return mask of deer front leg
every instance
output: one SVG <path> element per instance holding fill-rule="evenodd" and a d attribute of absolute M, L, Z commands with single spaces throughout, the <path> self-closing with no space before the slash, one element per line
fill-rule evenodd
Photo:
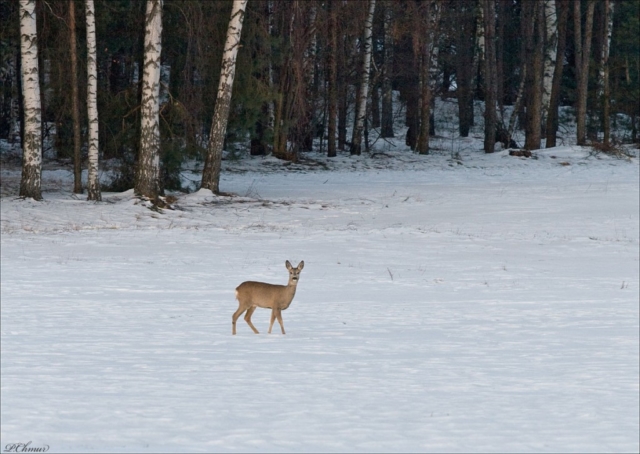
<path fill-rule="evenodd" d="M 277 314 L 276 315 L 278 321 L 281 327 L 281 330 L 283 335 L 286 334 L 285 331 L 283 324 L 283 322 L 281 314 L 281 310 L 278 310 Z"/>
<path fill-rule="evenodd" d="M 271 334 L 273 324 L 274 324 L 276 317 L 276 313 L 277 309 L 274 304 L 274 306 L 272 309 L 271 317 L 270 319 L 270 323 L 268 331 L 269 334 Z"/>

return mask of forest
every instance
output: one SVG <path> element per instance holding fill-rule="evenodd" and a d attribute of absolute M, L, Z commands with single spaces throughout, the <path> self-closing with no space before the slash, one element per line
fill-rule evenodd
<path fill-rule="evenodd" d="M 0 3 L 0 140 L 22 144 L 21 196 L 41 199 L 40 181 L 43 155 L 74 166 L 74 193 L 87 192 L 89 200 L 100 200 L 101 190 L 120 191 L 135 188 L 136 194 L 154 200 L 166 190 L 181 190 L 179 170 L 188 159 L 202 162 L 202 187 L 219 193 L 221 151 L 268 155 L 294 162 L 310 150 L 328 155 L 368 153 L 372 141 L 404 135 L 405 144 L 418 155 L 430 154 L 430 138 L 438 134 L 432 108 L 436 99 L 454 99 L 457 103 L 459 137 L 466 137 L 474 123 L 473 102 L 484 103 L 484 152 L 492 153 L 497 147 L 531 150 L 556 146 L 557 132 L 563 121 L 575 122 L 575 143 L 610 151 L 621 143 L 637 142 L 640 119 L 640 2 L 633 0 L 66 0 L 14 0 Z M 116 177 L 104 188 L 97 178 L 100 161 L 116 163 Z M 523 144 L 513 140 L 516 129 L 524 132 Z M 628 133 L 613 135 L 611 125 L 621 126 Z M 559 115 L 562 107 L 570 107 L 571 119 Z M 81 183 L 82 169 L 88 169 L 88 184 Z M 405 129 L 394 128 L 400 115 Z"/>

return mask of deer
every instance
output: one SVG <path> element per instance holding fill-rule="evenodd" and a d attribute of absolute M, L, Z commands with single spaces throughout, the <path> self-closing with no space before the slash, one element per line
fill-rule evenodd
<path fill-rule="evenodd" d="M 288 285 L 278 285 L 253 281 L 246 281 L 242 283 L 236 288 L 235 295 L 239 303 L 239 307 L 232 316 L 232 334 L 236 336 L 236 320 L 246 311 L 244 318 L 247 323 L 256 335 L 260 333 L 251 322 L 251 316 L 257 307 L 271 309 L 271 317 L 268 332 L 270 334 L 276 318 L 281 326 L 282 335 L 286 334 L 283 323 L 281 312 L 289 307 L 294 297 L 300 274 L 304 266 L 304 261 L 301 261 L 295 269 L 287 259 L 285 265 L 289 273 Z"/>

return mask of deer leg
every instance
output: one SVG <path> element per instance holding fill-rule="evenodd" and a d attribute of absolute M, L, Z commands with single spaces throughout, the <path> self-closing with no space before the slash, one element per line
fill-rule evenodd
<path fill-rule="evenodd" d="M 277 311 L 276 307 L 273 307 L 272 310 L 268 332 L 270 334 L 272 330 L 272 327 L 275 321 L 276 317 L 276 311 Z"/>
<path fill-rule="evenodd" d="M 240 306 L 237 311 L 233 314 L 232 319 L 232 334 L 235 335 L 236 333 L 236 321 L 245 310 L 242 306 Z"/>
<path fill-rule="evenodd" d="M 254 326 L 251 321 L 251 317 L 256 308 L 256 306 L 251 306 L 247 311 L 244 318 L 245 320 L 254 332 L 255 334 L 259 334 L 258 330 Z"/>
<path fill-rule="evenodd" d="M 278 321 L 281 327 L 282 333 L 282 334 L 286 334 L 285 331 L 283 324 L 282 315 L 281 317 L 281 312 L 279 309 L 276 315 Z"/>

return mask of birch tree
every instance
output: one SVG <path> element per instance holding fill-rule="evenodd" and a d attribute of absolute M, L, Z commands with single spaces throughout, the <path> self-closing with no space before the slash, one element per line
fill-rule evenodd
<path fill-rule="evenodd" d="M 98 174 L 99 160 L 99 129 L 97 103 L 97 89 L 98 85 L 97 74 L 97 63 L 96 40 L 94 0 L 86 0 L 87 55 L 87 101 L 88 123 L 88 179 L 87 186 L 88 200 L 101 201 L 101 193 Z"/>
<path fill-rule="evenodd" d="M 36 0 L 20 0 L 19 8 L 20 18 L 21 58 L 21 70 L 24 112 L 23 161 L 19 196 L 41 200 L 42 137 L 40 92 L 38 58 L 38 49 L 35 6 Z"/>
<path fill-rule="evenodd" d="M 362 141 L 368 94 L 370 69 L 372 54 L 372 40 L 373 18 L 375 10 L 375 0 L 369 0 L 369 7 L 365 22 L 363 41 L 363 61 L 359 99 L 358 105 L 356 107 L 356 114 L 352 137 L 351 154 L 361 155 Z"/>
<path fill-rule="evenodd" d="M 160 181 L 160 141 L 159 120 L 160 88 L 162 19 L 162 12 L 163 0 L 147 0 L 145 22 L 144 60 L 142 86 L 141 117 L 140 146 L 136 176 L 135 189 L 136 194 L 154 200 L 161 194 Z"/>
<path fill-rule="evenodd" d="M 603 31 L 604 33 L 601 58 L 599 70 L 599 75 L 598 96 L 602 101 L 603 140 L 603 144 L 609 147 L 610 139 L 610 98 L 609 75 L 609 56 L 613 25 L 614 2 L 611 0 L 604 0 L 604 8 L 605 14 L 603 18 L 604 24 Z"/>
<path fill-rule="evenodd" d="M 543 125 L 546 125 L 546 120 L 550 102 L 555 64 L 558 57 L 557 51 L 558 37 L 558 21 L 556 0 L 545 0 L 544 7 L 545 30 L 546 36 L 546 43 L 544 59 L 543 87 L 542 100 L 542 119 Z M 561 60 L 564 57 L 560 56 Z"/>
<path fill-rule="evenodd" d="M 215 108 L 213 118 L 201 185 L 202 188 L 210 189 L 213 193 L 219 193 L 219 185 L 222 155 L 230 107 L 236 64 L 237 53 L 240 46 L 240 41 L 247 0 L 234 0 L 222 59 L 221 72 Z"/>

